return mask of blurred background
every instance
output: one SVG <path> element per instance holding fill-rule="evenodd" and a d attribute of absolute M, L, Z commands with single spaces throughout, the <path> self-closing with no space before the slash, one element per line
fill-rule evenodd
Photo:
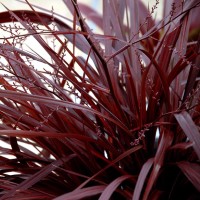
<path fill-rule="evenodd" d="M 68 13 L 67 13 L 65 4 L 64 4 L 63 0 L 29 0 L 29 2 L 33 5 L 35 5 L 43 8 L 48 10 L 52 10 L 52 6 L 55 12 L 66 17 L 67 17 Z M 0 12 L 5 11 L 5 8 L 2 6 L 4 5 L 7 7 L 12 10 L 14 9 L 17 10 L 26 9 L 30 9 L 26 3 L 25 0 L 0 0 L 1 4 L 4 4 L 2 5 L 0 5 Z M 102 8 L 103 0 L 78 0 L 79 3 L 81 3 L 92 6 L 96 11 L 100 13 L 102 12 Z M 159 1 L 158 7 L 155 12 L 153 16 L 157 18 L 155 19 L 160 19 L 162 16 L 162 7 L 164 0 L 160 0 L 162 1 Z M 156 3 L 156 0 L 142 0 L 142 1 L 151 11 L 152 6 Z M 65 0 L 67 1 L 69 0 Z"/>

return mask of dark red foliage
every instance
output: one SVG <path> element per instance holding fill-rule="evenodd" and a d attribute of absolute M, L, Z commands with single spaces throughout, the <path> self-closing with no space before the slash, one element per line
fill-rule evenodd
<path fill-rule="evenodd" d="M 153 15 L 160 3 L 156 1 L 153 7 L 148 9 L 141 1 L 104 0 L 102 14 L 87 5 L 80 4 L 74 0 L 63 0 L 69 13 L 67 18 L 59 16 L 56 12 L 43 9 L 39 12 L 35 10 L 37 6 L 33 5 L 26 1 L 31 10 L 10 10 L 0 13 L 0 26 L 1 32 L 0 41 L 0 125 L 0 200 L 7 199 L 29 199 L 33 200 L 46 199 L 65 200 L 92 199 L 107 200 L 112 199 L 129 200 L 194 200 L 200 197 L 200 85 L 199 24 L 194 21 L 200 5 L 200 0 L 180 1 L 163 1 L 164 7 L 163 19 L 156 22 Z M 96 25 L 99 31 L 90 29 L 91 23 Z"/>

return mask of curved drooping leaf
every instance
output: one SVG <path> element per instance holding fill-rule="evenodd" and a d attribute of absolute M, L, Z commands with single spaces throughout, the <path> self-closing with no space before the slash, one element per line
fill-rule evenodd
<path fill-rule="evenodd" d="M 102 193 L 100 197 L 99 196 L 99 200 L 109 200 L 112 195 L 119 185 L 124 181 L 128 179 L 134 178 L 135 180 L 135 177 L 131 175 L 125 175 L 120 177 L 119 177 L 110 183 L 105 189 Z"/>
<path fill-rule="evenodd" d="M 59 105 L 60 106 L 77 109 L 79 110 L 83 110 L 94 113 L 101 116 L 103 114 L 99 112 L 88 107 L 78 104 L 70 102 L 64 101 L 59 100 L 43 96 L 40 96 L 23 93 L 16 92 L 10 91 L 1 90 L 0 97 L 3 96 L 11 99 L 26 100 L 34 102 L 43 103 L 47 103 L 47 106 L 54 108 L 55 108 Z M 127 131 L 128 131 L 121 123 L 114 120 L 114 119 L 104 115 L 102 117 L 107 119 L 117 124 L 122 128 Z"/>
<path fill-rule="evenodd" d="M 101 185 L 103 186 L 93 186 L 89 187 L 76 190 L 73 191 L 62 195 L 58 197 L 54 198 L 54 200 L 78 200 L 88 197 L 92 197 L 92 196 L 100 194 L 105 188 L 107 186 Z"/>
<path fill-rule="evenodd" d="M 200 186 L 199 182 L 200 178 L 200 165 L 195 163 L 191 163 L 186 161 L 181 161 L 183 162 L 178 162 L 177 165 L 181 170 L 183 173 L 194 186 L 200 193 Z"/>
<path fill-rule="evenodd" d="M 137 181 L 136 184 L 133 195 L 132 200 L 139 200 L 142 195 L 141 194 L 143 188 L 145 183 L 145 181 L 153 164 L 153 158 L 150 158 L 143 166 L 141 170 Z"/>
<path fill-rule="evenodd" d="M 182 79 L 176 86 L 180 93 L 174 92 L 174 80 L 179 81 L 179 74 L 192 62 L 198 57 L 198 51 L 193 52 L 196 41 L 189 43 L 187 38 L 191 19 L 187 17 L 192 8 L 198 6 L 199 0 L 186 1 L 182 11 L 182 7 L 175 7 L 177 12 L 170 21 L 166 18 L 155 24 L 150 12 L 140 1 L 104 0 L 104 16 L 100 16 L 95 10 L 79 6 L 79 1 L 64 1 L 72 13 L 70 22 L 65 18 L 60 19 L 52 15 L 51 10 L 47 15 L 36 11 L 33 5 L 29 3 L 31 11 L 11 11 L 0 14 L 0 28 L 11 32 L 8 38 L 1 37 L 0 54 L 6 64 L 2 62 L 0 66 L 0 133 L 0 141 L 10 147 L 0 146 L 0 184 L 0 195 L 16 194 L 12 199 L 52 199 L 57 197 L 63 199 L 70 198 L 74 199 L 104 197 L 108 199 L 112 194 L 119 194 L 128 199 L 151 198 L 161 198 L 158 183 L 165 170 L 161 171 L 165 166 L 174 161 L 174 157 L 183 152 L 186 163 L 181 163 L 176 164 L 199 192 L 198 179 L 199 138 L 197 130 L 190 131 L 199 120 L 199 106 L 191 107 L 190 118 L 180 115 L 176 121 L 170 117 L 187 107 L 186 102 L 181 102 L 183 95 L 182 91 L 185 91 L 185 95 L 192 103 L 196 103 L 199 97 L 198 84 L 198 68 L 191 68 L 191 75 Z M 31 43 L 29 52 L 15 45 L 22 38 L 34 37 L 53 60 L 48 61 Z M 95 34 L 81 15 L 83 13 L 99 17 L 95 19 L 89 16 L 91 21 L 98 23 L 107 34 Z M 54 169 L 51 174 L 49 165 L 57 161 L 62 157 L 68 157 L 75 155 L 73 159 Z M 189 144 L 183 140 L 184 133 L 177 133 L 177 122 L 179 123 L 189 140 Z M 15 32 L 20 22 L 26 33 L 17 35 Z M 157 64 L 149 72 L 145 69 L 151 61 Z M 162 188 L 162 195 L 169 199 L 168 188 Z M 46 38 L 55 41 L 56 47 L 47 42 Z M 12 22 L 11 29 L 5 27 L 7 22 Z M 42 70 L 43 65 L 50 66 L 50 70 Z M 54 23 L 59 30 L 54 31 L 52 27 Z M 167 171 L 174 181 L 173 173 Z M 192 158 L 193 170 L 189 166 Z M 135 175 L 139 177 L 135 186 Z M 80 49 L 83 55 L 76 55 Z M 156 130 L 161 131 L 155 137 Z M 21 173 L 13 176 L 9 173 Z M 141 54 L 139 48 L 146 52 Z M 197 154 L 193 153 L 191 145 Z M 177 155 L 172 155 L 174 149 Z M 30 145 L 30 149 L 23 144 Z M 176 157 L 179 161 L 183 157 Z M 164 104 L 169 105 L 167 110 Z M 9 77 L 4 73 L 9 72 Z M 178 185 L 180 180 L 176 179 Z M 177 192 L 175 187 L 173 193 Z M 12 156 L 11 159 L 5 156 Z"/>
<path fill-rule="evenodd" d="M 180 126 L 184 132 L 191 142 L 193 142 L 193 147 L 199 159 L 200 159 L 200 133 L 197 126 L 192 119 L 189 113 L 185 111 L 182 112 L 174 115 Z"/>
<path fill-rule="evenodd" d="M 0 200 L 1 200 L 12 197 L 18 192 L 24 191 L 29 188 L 33 185 L 35 184 L 45 177 L 58 167 L 68 161 L 74 158 L 75 156 L 77 156 L 72 154 L 66 158 L 62 158 L 53 162 L 45 167 L 41 169 L 41 170 L 36 173 L 32 175 L 27 179 L 21 183 L 19 184 L 6 194 L 1 197 Z"/>

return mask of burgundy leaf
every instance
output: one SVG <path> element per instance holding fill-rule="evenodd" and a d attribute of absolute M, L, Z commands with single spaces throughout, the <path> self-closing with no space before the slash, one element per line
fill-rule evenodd
<path fill-rule="evenodd" d="M 1 200 L 12 197 L 16 193 L 23 191 L 29 188 L 33 185 L 35 184 L 45 177 L 54 170 L 61 165 L 75 157 L 75 155 L 71 154 L 73 155 L 68 156 L 68 158 L 65 158 L 58 160 L 55 161 L 43 168 L 41 170 L 34 174 L 24 181 L 9 191 L 10 192 L 4 195 L 0 198 Z"/>
<path fill-rule="evenodd" d="M 200 159 L 200 134 L 197 126 L 192 119 L 189 113 L 185 111 L 182 112 L 182 113 L 174 115 L 180 126 L 184 132 L 191 142 L 193 142 L 193 147 L 199 159 Z"/>
<path fill-rule="evenodd" d="M 136 184 L 133 195 L 132 200 L 138 200 L 140 199 L 142 190 L 144 186 L 145 180 L 147 179 L 147 175 L 148 175 L 151 168 L 153 164 L 153 158 L 152 158 L 148 160 L 143 166 L 141 170 Z"/>
<path fill-rule="evenodd" d="M 200 165 L 198 164 L 188 162 L 184 161 L 180 162 L 178 162 L 177 165 L 188 179 L 194 186 L 200 193 L 200 186 L 199 182 L 200 178 Z"/>
<path fill-rule="evenodd" d="M 73 191 L 60 196 L 56 198 L 53 199 L 55 200 L 77 200 L 82 199 L 88 197 L 89 197 L 100 194 L 105 188 L 105 186 L 90 186 L 92 187 L 84 188 L 76 190 Z"/>
<path fill-rule="evenodd" d="M 99 196 L 99 200 L 109 200 L 112 195 L 119 185 L 124 181 L 128 179 L 134 178 L 134 176 L 129 175 L 125 175 L 120 177 L 119 177 L 109 184 L 102 193 L 100 197 Z"/>

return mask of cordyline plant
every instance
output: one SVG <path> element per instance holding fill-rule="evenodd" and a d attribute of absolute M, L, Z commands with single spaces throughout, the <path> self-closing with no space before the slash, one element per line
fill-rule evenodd
<path fill-rule="evenodd" d="M 1 119 L 0 128 L 0 200 L 7 199 L 46 199 L 65 200 L 88 199 L 152 200 L 159 199 L 165 200 L 185 199 L 189 200 L 199 199 L 200 195 L 200 77 L 200 58 L 199 51 L 200 43 L 198 19 L 200 0 L 177 0 L 163 1 L 164 9 L 163 18 L 156 22 L 152 16 L 156 11 L 159 1 L 151 8 L 146 8 L 140 0 L 102 0 L 103 9 L 102 16 L 90 7 L 73 0 L 64 0 L 66 7 L 71 13 L 67 18 L 58 15 L 53 10 L 49 11 L 43 9 L 38 12 L 38 7 L 24 1 L 31 8 L 27 10 L 10 10 L 0 13 L 0 27 L 1 31 L 0 46 L 0 115 Z M 99 30 L 98 34 L 88 25 L 96 25 Z M 27 43 L 32 37 L 32 43 Z"/>

